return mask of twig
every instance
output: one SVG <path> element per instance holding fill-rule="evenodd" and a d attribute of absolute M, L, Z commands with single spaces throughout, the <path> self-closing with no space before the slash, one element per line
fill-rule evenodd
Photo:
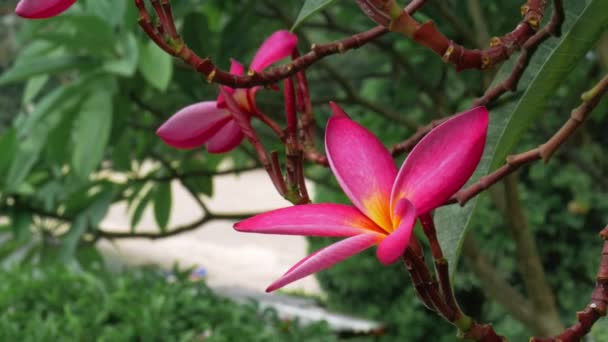
<path fill-rule="evenodd" d="M 246 213 L 224 214 L 217 214 L 207 213 L 205 216 L 190 223 L 173 228 L 163 232 L 116 232 L 110 230 L 118 230 L 109 228 L 99 229 L 95 232 L 96 238 L 116 239 L 137 238 L 143 238 L 153 240 L 165 238 L 193 230 L 213 220 L 241 220 L 255 215 L 258 213 Z"/>
<path fill-rule="evenodd" d="M 504 194 L 506 205 L 508 227 L 513 237 L 516 247 L 518 269 L 523 279 L 524 285 L 529 298 L 539 317 L 538 321 L 540 330 L 536 332 L 542 336 L 549 336 L 563 330 L 563 326 L 560 320 L 553 291 L 547 282 L 544 270 L 538 250 L 535 237 L 530 228 L 520 199 L 516 174 L 511 174 L 504 179 L 504 183 L 505 189 Z"/>
<path fill-rule="evenodd" d="M 591 296 L 591 300 L 584 310 L 577 313 L 577 323 L 568 328 L 560 334 L 554 337 L 548 338 L 538 338 L 534 337 L 530 339 L 530 342 L 574 342 L 581 341 L 583 337 L 587 335 L 595 323 L 601 318 L 607 315 L 608 307 L 608 225 L 600 232 L 600 236 L 605 241 L 602 249 L 600 263 L 596 279 L 596 284 Z"/>
<path fill-rule="evenodd" d="M 231 74 L 215 66 L 210 57 L 202 58 L 190 49 L 175 30 L 174 19 L 171 13 L 170 0 L 162 0 L 163 5 L 161 9 L 154 7 L 157 17 L 165 19 L 159 21 L 159 27 L 154 27 L 152 20 L 143 0 L 133 0 L 139 11 L 140 17 L 137 21 L 146 34 L 162 49 L 173 56 L 180 58 L 198 72 L 204 75 L 207 81 L 236 88 L 248 88 L 258 85 L 268 85 L 292 76 L 298 72 L 307 68 L 321 59 L 330 55 L 347 52 L 349 50 L 358 48 L 389 32 L 385 27 L 378 26 L 371 29 L 328 44 L 313 44 L 309 52 L 285 65 L 272 67 L 261 72 L 250 72 L 246 75 L 239 76 Z M 418 9 L 418 4 L 406 8 L 407 13 L 412 14 Z"/>
<path fill-rule="evenodd" d="M 394 0 L 358 0 L 357 2 L 367 16 L 376 22 L 384 25 L 391 31 L 400 33 L 423 45 L 442 57 L 444 62 L 453 64 L 457 70 L 474 69 L 486 69 L 506 60 L 528 40 L 538 28 L 543 16 L 546 0 L 529 0 L 522 8 L 523 20 L 516 26 L 514 30 L 499 38 L 492 39 L 490 48 L 482 50 L 470 50 L 450 40 L 438 30 L 434 23 L 430 21 L 421 24 L 405 11 L 396 11 L 397 6 Z"/>
<path fill-rule="evenodd" d="M 547 163 L 553 154 L 575 131 L 586 119 L 608 90 L 608 75 L 605 75 L 593 88 L 586 92 L 581 96 L 582 102 L 580 106 L 573 110 L 570 117 L 564 125 L 545 143 L 534 149 L 515 155 L 511 155 L 506 158 L 506 164 L 499 168 L 495 171 L 481 178 L 480 180 L 466 188 L 459 191 L 448 200 L 445 204 L 458 203 L 463 206 L 471 199 L 522 166 L 541 159 Z"/>
<path fill-rule="evenodd" d="M 535 34 L 523 45 L 521 53 L 510 75 L 505 80 L 495 87 L 488 89 L 483 96 L 477 99 L 473 102 L 473 106 L 485 105 L 508 91 L 516 91 L 518 84 L 532 57 L 540 44 L 553 35 L 557 37 L 561 35 L 561 29 L 564 19 L 564 10 L 562 0 L 554 0 L 553 16 L 549 24 Z"/>

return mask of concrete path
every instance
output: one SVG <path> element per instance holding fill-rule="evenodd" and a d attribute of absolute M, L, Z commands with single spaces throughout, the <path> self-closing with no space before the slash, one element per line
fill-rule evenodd
<path fill-rule="evenodd" d="M 120 240 L 114 243 L 105 240 L 99 242 L 98 247 L 110 263 L 131 265 L 156 264 L 169 268 L 175 263 L 185 267 L 194 266 L 204 267 L 208 271 L 207 282 L 211 287 L 226 286 L 236 286 L 262 291 L 274 280 L 307 254 L 307 242 L 303 237 L 237 233 L 232 228 L 233 221 L 213 221 L 194 231 L 156 241 L 141 239 Z M 253 171 L 236 176 L 218 176 L 214 181 L 214 195 L 212 199 L 204 199 L 214 213 L 246 212 L 263 211 L 290 205 L 279 196 L 264 171 Z M 193 221 L 201 216 L 201 212 L 197 205 L 187 192 L 177 184 L 172 184 L 173 192 L 173 206 L 170 222 L 171 227 Z M 126 211 L 125 205 L 114 205 L 102 223 L 102 227 L 123 227 L 128 230 L 130 216 Z M 291 290 L 300 290 L 319 295 L 320 289 L 315 277 L 308 277 L 286 287 Z M 156 228 L 151 208 L 147 208 L 138 227 L 138 231 L 150 231 Z"/>

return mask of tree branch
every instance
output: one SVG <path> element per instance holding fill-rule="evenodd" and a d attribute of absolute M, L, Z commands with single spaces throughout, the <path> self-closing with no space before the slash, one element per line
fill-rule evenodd
<path fill-rule="evenodd" d="M 608 225 L 600 232 L 600 236 L 605 242 L 601 253 L 600 262 L 596 279 L 596 284 L 591 296 L 591 300 L 584 310 L 577 313 L 577 322 L 557 336 L 549 338 L 542 338 L 532 337 L 529 342 L 576 342 L 580 341 L 588 334 L 595 323 L 601 318 L 607 315 L 608 307 Z"/>
<path fill-rule="evenodd" d="M 511 315 L 534 331 L 539 331 L 541 328 L 538 324 L 534 309 L 530 303 L 525 298 L 506 282 L 493 264 L 489 260 L 488 256 L 481 251 L 472 234 L 466 234 L 464 242 L 462 252 L 469 267 L 482 284 L 482 288 L 486 295 L 494 300 L 499 304 Z"/>
<path fill-rule="evenodd" d="M 523 279 L 527 294 L 531 301 L 536 314 L 540 317 L 538 321 L 540 330 L 536 330 L 536 333 L 542 336 L 550 336 L 563 330 L 563 326 L 560 320 L 553 292 L 546 279 L 544 269 L 541 262 L 534 236 L 530 229 L 529 225 L 522 206 L 517 187 L 517 174 L 511 174 L 504 179 L 505 191 L 505 198 L 508 212 L 507 223 L 516 245 L 517 259 L 518 267 Z"/>

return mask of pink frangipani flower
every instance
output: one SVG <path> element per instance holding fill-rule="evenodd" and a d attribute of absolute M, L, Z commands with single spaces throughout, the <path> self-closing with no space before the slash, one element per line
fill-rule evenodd
<path fill-rule="evenodd" d="M 354 206 L 338 204 L 315 204 L 299 205 L 267 212 L 236 223 L 234 227 L 237 231 L 271 234 L 340 237 L 346 238 L 304 258 L 268 287 L 267 292 L 273 291 L 306 276 L 327 268 L 372 246 L 377 245 L 377 257 L 382 264 L 394 263 L 401 257 L 409 243 L 416 219 L 441 205 L 463 186 L 473 173 L 481 158 L 485 143 L 489 118 L 487 110 L 481 106 L 455 116 L 434 129 L 413 149 L 398 172 L 390 153 L 380 141 L 369 131 L 349 118 L 337 105 L 331 103 L 334 115 L 329 119 L 326 130 L 325 143 L 330 166 L 340 185 Z"/>
<path fill-rule="evenodd" d="M 30 19 L 41 19 L 55 16 L 65 11 L 74 4 L 77 0 L 20 0 L 14 12 L 19 16 Z"/>
<path fill-rule="evenodd" d="M 231 150 L 240 144 L 244 136 L 238 123 L 234 120 L 233 115 L 227 107 L 221 94 L 216 101 L 204 101 L 187 106 L 176 113 L 157 130 L 157 135 L 163 139 L 168 145 L 181 149 L 187 149 L 199 147 L 205 145 L 208 151 L 212 153 L 223 153 Z M 282 30 L 274 33 L 263 43 L 256 53 L 250 66 L 251 70 L 257 72 L 261 71 L 270 65 L 292 54 L 297 45 L 297 36 L 287 31 Z M 233 89 L 229 87 L 223 88 L 232 95 L 240 109 L 251 117 L 257 110 L 255 102 L 255 94 L 262 87 L 256 87 L 245 89 Z M 245 67 L 233 59 L 229 73 L 236 75 L 242 75 Z"/>

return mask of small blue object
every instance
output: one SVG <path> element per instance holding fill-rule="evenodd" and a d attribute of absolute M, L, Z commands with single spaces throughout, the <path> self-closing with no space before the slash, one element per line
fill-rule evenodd
<path fill-rule="evenodd" d="M 207 270 L 203 267 L 199 267 L 197 268 L 191 272 L 190 277 L 191 280 L 198 280 L 204 278 L 207 274 Z"/>

